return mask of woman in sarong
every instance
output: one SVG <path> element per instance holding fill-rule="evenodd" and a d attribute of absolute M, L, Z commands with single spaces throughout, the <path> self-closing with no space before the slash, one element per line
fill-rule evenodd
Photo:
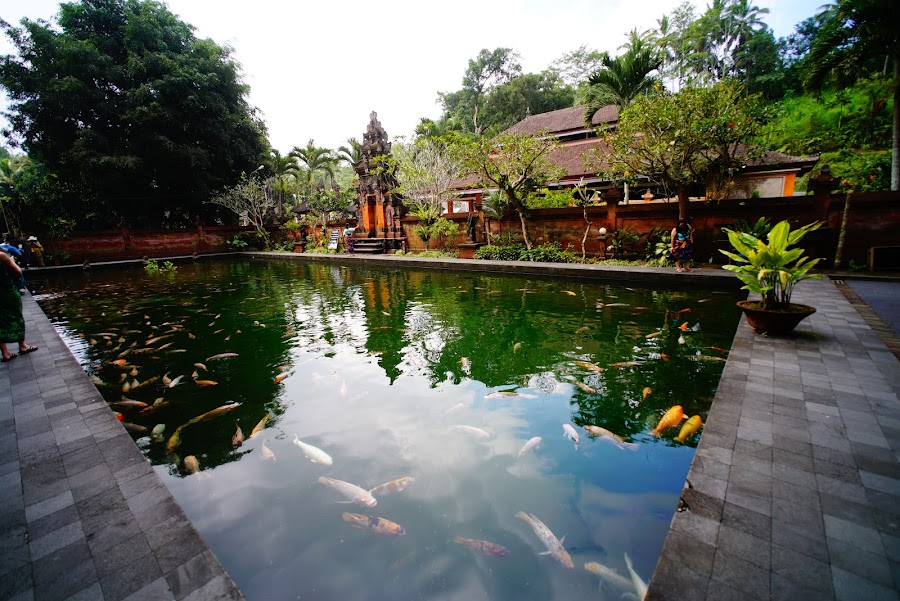
<path fill-rule="evenodd" d="M 22 272 L 20 268 L 6 252 L 0 252 L 0 351 L 2 351 L 2 358 L 0 362 L 7 362 L 16 357 L 16 353 L 10 352 L 7 346 L 8 343 L 18 343 L 18 354 L 26 354 L 38 350 L 38 347 L 29 345 L 25 342 L 25 325 L 22 310 L 22 302 L 19 288 Z"/>

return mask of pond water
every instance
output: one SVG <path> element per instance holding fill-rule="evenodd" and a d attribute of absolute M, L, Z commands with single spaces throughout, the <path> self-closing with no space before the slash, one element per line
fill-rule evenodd
<path fill-rule="evenodd" d="M 670 406 L 681 404 L 686 415 L 706 417 L 739 316 L 732 294 L 627 288 L 582 281 L 339 266 L 297 262 L 236 260 L 179 265 L 175 274 L 150 276 L 140 266 L 54 275 L 32 282 L 38 301 L 105 398 L 123 417 L 139 446 L 248 599 L 616 599 L 635 590 L 625 559 L 627 553 L 640 580 L 650 581 L 700 433 L 676 442 L 681 423 L 657 436 L 650 433 Z M 544 556 L 545 544 L 518 512 L 536 517 L 560 540 L 575 568 L 568 568 L 562 552 Z M 396 491 L 343 494 L 319 480 L 322 476 L 368 489 L 405 477 Z M 584 425 L 598 425 L 620 438 L 589 437 Z M 593 561 L 618 574 L 602 578 L 583 567 Z M 579 445 L 564 435 L 564 423 L 579 433 Z M 383 536 L 372 529 L 386 523 L 353 514 L 390 520 Z M 519 455 L 526 441 L 541 436 L 541 443 Z M 489 541 L 503 549 L 463 540 Z M 235 446 L 237 426 L 245 439 Z M 239 403 L 210 416 L 210 410 Z"/>

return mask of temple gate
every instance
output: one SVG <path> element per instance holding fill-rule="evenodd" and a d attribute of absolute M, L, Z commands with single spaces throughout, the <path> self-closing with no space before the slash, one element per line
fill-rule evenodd
<path fill-rule="evenodd" d="M 354 236 L 356 240 L 355 245 L 356 252 L 382 252 L 386 250 L 401 249 L 405 238 L 400 224 L 403 208 L 401 200 L 391 192 L 398 185 L 388 166 L 379 163 L 378 157 L 390 155 L 391 145 L 386 132 L 377 118 L 377 113 L 373 111 L 361 145 L 361 160 L 354 167 L 359 179 L 356 202 L 357 224 Z"/>

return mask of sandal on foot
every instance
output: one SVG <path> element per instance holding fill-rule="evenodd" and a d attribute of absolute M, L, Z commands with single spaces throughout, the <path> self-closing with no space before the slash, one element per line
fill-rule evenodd
<path fill-rule="evenodd" d="M 682 269 L 680 268 L 676 268 L 676 272 L 681 273 L 682 271 Z"/>
<path fill-rule="evenodd" d="M 38 348 L 37 346 L 30 346 L 25 349 L 18 352 L 21 354 L 25 354 L 33 352 L 39 349 Z"/>
<path fill-rule="evenodd" d="M 17 357 L 17 354 L 13 353 L 7 358 L 4 358 L 0 359 L 0 362 L 8 362 L 12 360 Z"/>

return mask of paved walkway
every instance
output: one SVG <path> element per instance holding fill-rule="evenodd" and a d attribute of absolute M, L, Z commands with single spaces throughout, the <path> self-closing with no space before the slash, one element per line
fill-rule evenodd
<path fill-rule="evenodd" d="M 793 300 L 816 306 L 819 311 L 800 325 L 794 337 L 772 338 L 756 335 L 742 319 L 688 478 L 691 487 L 683 491 L 689 510 L 675 515 L 646 599 L 697 600 L 897 600 L 900 583 L 900 363 L 830 280 L 802 283 Z"/>
<path fill-rule="evenodd" d="M 51 601 L 64 600 L 239 600 L 243 597 L 165 487 L 31 297 L 23 298 L 28 342 L 41 348 L 0 366 L 0 599 Z"/>

